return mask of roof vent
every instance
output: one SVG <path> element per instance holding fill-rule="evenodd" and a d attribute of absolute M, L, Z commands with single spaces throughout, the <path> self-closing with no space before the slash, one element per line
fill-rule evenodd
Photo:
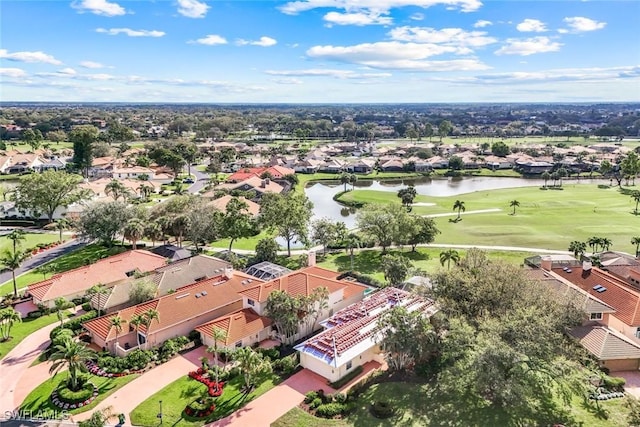
<path fill-rule="evenodd" d="M 247 280 L 243 280 L 241 283 L 243 285 L 245 285 L 249 282 Z"/>
<path fill-rule="evenodd" d="M 200 293 L 196 293 L 195 296 L 196 298 L 200 298 L 201 296 L 201 294 Z"/>
<path fill-rule="evenodd" d="M 196 282 L 198 282 L 206 279 L 207 277 L 205 276 L 201 276 L 203 277 L 196 278 L 195 281 Z"/>
<path fill-rule="evenodd" d="M 206 296 L 207 295 L 207 291 L 202 291 L 201 294 L 202 296 Z"/>
<path fill-rule="evenodd" d="M 187 296 L 191 294 L 189 293 L 185 293 L 187 294 L 182 294 L 175 297 L 176 300 L 187 297 Z"/>
<path fill-rule="evenodd" d="M 593 287 L 593 290 L 599 293 L 606 291 L 606 288 L 603 286 L 598 284 Z"/>

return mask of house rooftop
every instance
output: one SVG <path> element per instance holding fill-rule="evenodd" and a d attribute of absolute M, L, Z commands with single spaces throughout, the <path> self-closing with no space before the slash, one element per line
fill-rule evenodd
<path fill-rule="evenodd" d="M 339 366 L 377 343 L 378 320 L 383 313 L 396 306 L 404 306 L 411 312 L 418 310 L 422 311 L 428 316 L 432 315 L 437 311 L 437 307 L 433 301 L 393 287 L 388 287 L 373 294 L 361 301 L 344 308 L 322 323 L 327 329 L 321 333 L 296 346 L 296 349 L 319 359 L 333 366 Z"/>
<path fill-rule="evenodd" d="M 218 318 L 194 328 L 206 336 L 212 336 L 214 328 L 221 330 L 225 333 L 225 340 L 223 344 L 226 346 L 232 345 L 237 342 L 248 336 L 255 335 L 272 324 L 272 320 L 267 317 L 258 315 L 252 308 L 246 308 Z"/>
<path fill-rule="evenodd" d="M 264 261 L 253 265 L 245 269 L 245 273 L 266 281 L 267 280 L 271 280 L 282 276 L 291 273 L 291 270 L 283 266 L 266 261 Z"/>
<path fill-rule="evenodd" d="M 640 346 L 624 336 L 604 326 L 598 325 L 587 325 L 574 328 L 568 333 L 580 342 L 586 349 L 600 360 L 636 359 L 640 358 Z"/>

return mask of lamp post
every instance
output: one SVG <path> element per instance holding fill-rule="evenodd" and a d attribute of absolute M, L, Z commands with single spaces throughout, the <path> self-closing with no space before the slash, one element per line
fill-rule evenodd
<path fill-rule="evenodd" d="M 162 404 L 162 400 L 159 400 L 159 412 L 156 417 L 160 419 L 160 425 L 162 425 L 163 421 Z"/>

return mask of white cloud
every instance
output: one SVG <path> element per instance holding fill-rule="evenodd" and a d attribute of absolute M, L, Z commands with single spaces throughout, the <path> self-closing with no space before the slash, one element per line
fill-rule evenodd
<path fill-rule="evenodd" d="M 97 62 L 91 61 L 82 61 L 81 63 L 80 61 L 80 66 L 85 67 L 83 68 L 96 69 L 102 68 L 106 67 L 102 64 Z"/>
<path fill-rule="evenodd" d="M 327 23 L 328 26 L 337 25 L 353 25 L 357 26 L 376 25 L 388 25 L 392 24 L 392 18 L 375 12 L 364 12 L 342 13 L 333 11 L 326 14 L 323 18 Z"/>
<path fill-rule="evenodd" d="M 570 31 L 575 32 L 586 32 L 598 30 L 605 28 L 606 24 L 605 22 L 600 22 L 584 17 L 567 17 L 562 20 L 570 27 Z"/>
<path fill-rule="evenodd" d="M 59 69 L 58 73 L 68 75 L 75 75 L 78 73 L 72 68 L 64 68 L 60 70 Z"/>
<path fill-rule="evenodd" d="M 440 44 L 459 47 L 460 51 L 456 53 L 470 53 L 467 47 L 479 47 L 491 44 L 496 43 L 497 39 L 487 36 L 487 33 L 482 31 L 468 31 L 458 28 L 445 28 L 438 30 L 426 27 L 412 27 L 404 26 L 395 28 L 388 33 L 393 40 L 421 43 L 427 43 Z"/>
<path fill-rule="evenodd" d="M 241 46 L 246 45 L 250 45 L 264 47 L 268 47 L 273 46 L 277 44 L 277 40 L 274 39 L 270 37 L 264 36 L 262 36 L 259 40 L 253 41 L 241 39 L 236 40 L 236 44 Z"/>
<path fill-rule="evenodd" d="M 71 3 L 71 7 L 81 12 L 89 12 L 98 15 L 110 17 L 119 16 L 126 14 L 126 10 L 121 6 L 114 2 L 110 2 L 107 0 L 76 0 Z"/>
<path fill-rule="evenodd" d="M 439 61 L 425 61 L 426 58 L 447 53 L 467 53 L 468 49 L 452 46 L 422 43 L 403 43 L 394 41 L 387 42 L 368 43 L 350 46 L 314 46 L 306 51 L 309 57 L 340 62 L 357 64 L 378 69 L 392 70 L 439 71 L 470 70 L 480 70 L 490 68 L 476 59 L 463 59 Z"/>
<path fill-rule="evenodd" d="M 423 13 L 418 12 L 413 14 L 409 17 L 411 20 L 420 21 L 421 21 L 425 19 L 425 17 Z"/>
<path fill-rule="evenodd" d="M 359 73 L 349 70 L 327 69 L 306 69 L 304 70 L 268 70 L 264 73 L 271 75 L 297 77 L 332 77 L 340 79 L 351 79 L 374 78 L 382 78 L 391 77 L 392 73 Z"/>
<path fill-rule="evenodd" d="M 636 78 L 640 77 L 640 66 L 623 66 L 621 67 L 597 68 L 577 68 L 555 69 L 531 72 L 524 71 L 522 72 L 496 73 L 476 76 L 471 79 L 483 84 L 491 83 L 500 84 L 529 83 L 546 83 L 554 81 L 596 82 L 624 78 Z"/>
<path fill-rule="evenodd" d="M 544 32 L 548 31 L 545 25 L 542 21 L 535 19 L 525 19 L 515 27 L 519 32 Z"/>
<path fill-rule="evenodd" d="M 198 39 L 194 41 L 190 41 L 187 43 L 196 44 L 200 44 L 213 46 L 214 45 L 223 45 L 228 43 L 226 39 L 225 38 L 218 35 L 208 35 L 203 38 Z"/>
<path fill-rule="evenodd" d="M 535 37 L 534 38 L 524 39 L 507 39 L 506 44 L 496 51 L 495 54 L 500 55 L 517 55 L 526 56 L 534 54 L 559 51 L 562 45 L 561 43 L 552 41 L 549 37 Z"/>
<path fill-rule="evenodd" d="M 490 21 L 486 20 L 479 20 L 474 23 L 474 28 L 482 28 L 493 25 L 494 24 Z"/>
<path fill-rule="evenodd" d="M 177 0 L 178 4 L 178 13 L 186 17 L 193 18 L 203 18 L 206 16 L 207 12 L 210 7 L 206 3 L 195 0 Z"/>
<path fill-rule="evenodd" d="M 154 30 L 135 30 L 127 28 L 110 28 L 112 29 L 97 28 L 96 32 L 110 35 L 114 36 L 115 35 L 124 34 L 130 37 L 163 37 L 165 34 L 165 32 Z"/>
<path fill-rule="evenodd" d="M 481 0 L 357 0 L 299 0 L 288 2 L 278 8 L 284 14 L 295 15 L 305 11 L 330 8 L 337 9 L 339 12 L 331 11 L 325 14 L 323 18 L 329 27 L 335 25 L 354 25 L 358 26 L 373 25 L 391 25 L 393 21 L 390 15 L 392 9 L 412 6 L 426 8 L 438 5 L 446 5 L 448 10 L 459 9 L 463 12 L 472 12 L 478 10 L 482 5 Z M 417 20 L 424 20 L 424 15 L 418 12 L 411 15 L 410 19 Z"/>
<path fill-rule="evenodd" d="M 54 65 L 59 65 L 63 63 L 52 56 L 40 51 L 33 52 L 27 51 L 16 52 L 10 53 L 5 49 L 0 49 L 0 58 L 18 62 L 37 63 L 46 63 Z"/>
<path fill-rule="evenodd" d="M 0 68 L 0 76 L 10 77 L 13 78 L 17 78 L 26 77 L 27 73 L 23 70 L 18 68 Z"/>

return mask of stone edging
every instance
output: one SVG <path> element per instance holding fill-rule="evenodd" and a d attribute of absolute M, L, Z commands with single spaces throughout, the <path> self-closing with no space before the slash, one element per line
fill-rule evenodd
<path fill-rule="evenodd" d="M 91 396 L 87 399 L 83 401 L 76 403 L 68 403 L 63 401 L 59 398 L 57 389 L 53 391 L 50 397 L 51 402 L 57 407 L 65 410 L 74 409 L 80 408 L 88 405 L 94 401 L 98 397 L 99 393 L 98 388 L 92 383 L 93 388 L 93 392 Z"/>

